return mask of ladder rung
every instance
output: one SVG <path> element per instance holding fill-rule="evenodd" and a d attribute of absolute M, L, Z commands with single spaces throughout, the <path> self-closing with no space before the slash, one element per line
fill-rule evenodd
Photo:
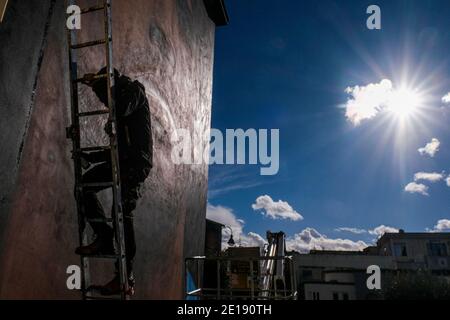
<path fill-rule="evenodd" d="M 106 78 L 108 75 L 109 74 L 99 74 L 101 75 L 96 75 L 92 77 L 92 80 L 97 80 L 102 78 Z M 86 78 L 82 77 L 84 78 L 78 78 L 75 82 L 79 83 L 83 81 Z"/>
<path fill-rule="evenodd" d="M 78 149 L 78 152 L 88 152 L 99 151 L 110 150 L 110 147 L 108 146 L 98 146 L 96 147 L 87 147 Z"/>
<path fill-rule="evenodd" d="M 107 296 L 100 295 L 99 289 L 100 291 L 102 287 L 100 286 L 93 285 L 86 289 L 81 291 L 85 299 L 92 300 L 121 300 L 123 295 L 119 294 L 118 294 Z"/>
<path fill-rule="evenodd" d="M 74 49 L 78 49 L 103 44 L 107 41 L 103 40 L 94 40 L 96 41 L 92 41 L 78 44 L 75 45 L 71 45 L 71 48 Z"/>
<path fill-rule="evenodd" d="M 115 259 L 113 260 L 121 259 L 120 255 L 116 254 L 107 255 L 103 255 L 99 254 L 100 255 L 82 255 L 83 258 L 100 259 Z M 125 258 L 125 255 L 124 257 L 121 258 Z"/>
<path fill-rule="evenodd" d="M 108 114 L 111 112 L 108 110 L 95 110 L 97 111 L 85 112 L 79 113 L 79 116 L 82 117 L 92 116 L 99 115 Z"/>
<path fill-rule="evenodd" d="M 103 10 L 105 7 L 102 5 L 96 5 L 98 6 L 94 6 L 86 8 L 81 9 L 81 14 L 83 14 L 96 11 Z"/>
<path fill-rule="evenodd" d="M 118 300 L 122 300 L 121 296 L 110 297 L 94 296 L 86 296 L 84 297 L 88 300 L 104 300 L 109 301 Z"/>
<path fill-rule="evenodd" d="M 112 182 L 107 182 L 105 183 L 83 183 L 82 182 L 81 187 L 111 187 L 115 184 Z"/>
<path fill-rule="evenodd" d="M 113 221 L 113 219 L 111 218 L 99 218 L 97 219 L 85 219 L 89 222 L 98 223 L 104 223 L 104 222 L 108 223 L 112 223 Z"/>

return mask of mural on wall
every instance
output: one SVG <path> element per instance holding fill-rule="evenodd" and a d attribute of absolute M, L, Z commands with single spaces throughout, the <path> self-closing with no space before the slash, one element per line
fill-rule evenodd
<path fill-rule="evenodd" d="M 0 41 L 6 45 L 0 49 L 0 82 L 5 84 L 6 74 L 13 74 L 13 68 L 26 67 L 27 73 L 15 73 L 7 86 L 0 86 L 0 102 L 4 107 L 1 144 L 8 150 L 0 158 L 2 165 L 0 216 L 0 298 L 79 298 L 79 293 L 67 290 L 67 266 L 79 264 L 79 257 L 73 253 L 78 244 L 75 202 L 73 198 L 73 172 L 71 156 L 71 141 L 66 139 L 65 128 L 70 124 L 65 5 L 63 1 L 48 0 L 40 3 L 38 7 L 31 3 L 9 1 L 8 8 L 29 18 L 30 24 L 21 24 L 13 19 L 0 29 Z M 208 172 L 207 165 L 176 165 L 171 160 L 171 134 L 175 129 L 184 128 L 201 137 L 210 127 L 214 34 L 215 26 L 209 17 L 202 0 L 183 1 L 171 0 L 134 0 L 130 7 L 130 1 L 116 0 L 113 4 L 113 50 L 115 67 L 127 76 L 144 84 L 151 111 L 154 146 L 154 166 L 145 184 L 135 214 L 137 253 L 135 266 L 137 298 L 177 299 L 183 296 L 183 257 L 203 254 Z M 100 48 L 79 50 L 79 73 L 95 72 L 105 65 L 103 53 Z M 102 32 L 101 13 L 91 13 L 89 19 L 82 20 L 82 28 L 79 32 L 79 42 L 95 40 Z M 84 121 L 83 142 L 85 146 L 96 144 L 106 137 L 102 131 L 104 119 L 100 118 Z M 95 262 L 91 266 L 93 280 L 99 284 L 110 279 L 113 271 L 110 265 Z M 99 107 L 99 102 L 88 87 L 80 86 L 81 110 L 89 111 Z M 26 61 L 18 61 L 9 65 L 4 62 L 24 49 L 31 53 Z M 81 7 L 86 6 L 88 1 L 79 1 Z M 102 200 L 109 201 L 106 194 Z"/>

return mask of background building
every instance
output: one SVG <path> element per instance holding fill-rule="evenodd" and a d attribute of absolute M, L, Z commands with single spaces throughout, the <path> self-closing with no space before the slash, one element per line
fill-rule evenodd
<path fill-rule="evenodd" d="M 450 281 L 450 238 L 450 233 L 406 233 L 400 229 L 400 233 L 386 233 L 378 240 L 376 246 L 370 247 L 362 252 L 320 251 L 312 251 L 308 254 L 295 254 L 299 295 L 300 299 L 311 300 L 359 300 L 383 298 L 382 293 L 368 290 L 366 283 L 368 277 L 367 268 L 372 265 L 380 266 L 382 289 L 390 286 L 400 273 L 425 273 L 436 276 L 440 279 Z"/>
<path fill-rule="evenodd" d="M 66 289 L 66 267 L 81 262 L 73 251 L 78 244 L 76 213 L 73 192 L 74 185 L 70 141 L 66 139 L 65 129 L 69 124 L 69 89 L 68 52 L 66 40 L 66 1 L 47 0 L 37 1 L 15 0 L 9 2 L 0 26 L 0 225 L 0 298 L 80 298 L 79 293 Z M 115 67 L 128 76 L 144 84 L 151 108 L 154 146 L 154 167 L 146 183 L 135 214 L 135 220 L 138 251 L 135 271 L 137 277 L 136 298 L 181 299 L 183 290 L 183 257 L 203 254 L 208 174 L 208 165 L 175 165 L 171 160 L 171 134 L 176 129 L 188 129 L 196 140 L 194 153 L 207 147 L 208 139 L 202 139 L 210 126 L 214 38 L 215 24 L 222 25 L 228 22 L 223 0 L 113 0 L 113 38 Z M 77 39 L 83 43 L 102 36 L 102 12 L 82 16 L 82 28 Z M 80 73 L 95 72 L 105 65 L 103 48 L 80 50 Z M 102 139 L 102 119 L 85 122 L 87 131 L 94 140 L 85 139 L 88 144 Z M 91 266 L 97 283 L 101 283 L 112 278 L 112 267 L 96 263 Z M 89 88 L 80 88 L 81 107 L 89 110 L 99 103 Z M 79 0 L 78 5 L 83 8 L 100 3 L 96 1 Z"/>

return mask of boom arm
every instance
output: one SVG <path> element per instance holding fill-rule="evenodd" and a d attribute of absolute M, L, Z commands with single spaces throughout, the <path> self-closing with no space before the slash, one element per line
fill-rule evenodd
<path fill-rule="evenodd" d="M 268 231 L 267 234 L 268 245 L 264 256 L 267 258 L 279 258 L 277 259 L 270 259 L 264 260 L 262 267 L 262 272 L 263 276 L 261 282 L 261 296 L 264 298 L 269 298 L 272 287 L 274 287 L 275 291 L 279 288 L 279 280 L 281 280 L 284 285 L 284 259 L 279 259 L 285 256 L 285 235 L 283 232 L 275 233 Z"/>

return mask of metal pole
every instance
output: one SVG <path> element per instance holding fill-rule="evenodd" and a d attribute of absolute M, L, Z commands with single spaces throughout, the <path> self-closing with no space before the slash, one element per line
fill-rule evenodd
<path fill-rule="evenodd" d="M 221 298 L 221 278 L 220 280 L 221 276 L 220 270 L 221 264 L 220 260 L 217 260 L 217 299 L 220 300 Z"/>
<path fill-rule="evenodd" d="M 253 272 L 254 274 L 253 265 L 253 260 L 250 260 L 250 272 L 251 288 L 251 300 L 254 300 L 254 279 Z"/>
<path fill-rule="evenodd" d="M 200 265 L 200 261 L 202 260 L 198 259 L 196 260 L 197 262 L 197 289 L 201 288 L 200 278 L 201 276 Z"/>
<path fill-rule="evenodd" d="M 296 299 L 298 298 L 297 282 L 296 275 L 295 264 L 293 259 L 291 258 L 292 269 L 294 270 L 293 275 L 293 281 L 294 285 L 292 289 L 293 294 L 293 298 Z"/>
<path fill-rule="evenodd" d="M 71 106 L 71 125 L 68 129 L 67 135 L 72 139 L 75 183 L 74 192 L 77 205 L 78 227 L 78 234 L 80 246 L 84 246 L 87 245 L 87 236 L 85 232 L 85 220 L 83 194 L 81 185 L 82 181 L 82 168 L 80 158 L 77 152 L 81 147 L 80 134 L 79 107 L 78 90 L 78 85 L 77 81 L 78 75 L 78 68 L 77 55 L 74 49 L 71 48 L 72 44 L 76 43 L 76 31 L 67 29 L 67 36 L 69 60 L 70 86 Z M 89 281 L 90 283 L 89 267 L 89 263 L 86 257 L 81 256 L 80 260 L 82 272 L 82 279 L 81 283 L 82 299 L 86 300 L 86 291 Z M 68 0 L 66 4 L 71 5 L 75 4 L 75 0 Z"/>
<path fill-rule="evenodd" d="M 113 61 L 112 48 L 112 19 L 111 0 L 104 0 L 105 32 L 105 48 L 107 52 L 107 84 L 108 88 L 107 92 L 109 112 L 110 111 L 108 122 L 110 129 L 111 163 L 112 167 L 113 189 L 113 210 L 114 214 L 116 243 L 119 255 L 119 275 L 122 286 L 121 295 L 122 299 L 126 299 L 128 290 L 128 277 L 126 267 L 126 257 L 124 239 L 124 232 L 121 193 L 120 174 L 120 170 L 118 153 L 116 119 L 115 96 L 115 85 Z"/>

